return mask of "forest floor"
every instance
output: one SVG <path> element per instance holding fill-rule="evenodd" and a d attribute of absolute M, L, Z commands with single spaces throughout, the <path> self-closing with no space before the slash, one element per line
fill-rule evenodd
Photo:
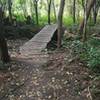
<path fill-rule="evenodd" d="M 70 51 L 66 49 L 61 49 L 63 50 L 55 51 L 51 51 L 53 52 L 49 54 L 49 58 L 48 62 L 43 64 L 34 63 L 29 63 L 17 60 L 17 59 L 12 61 L 11 64 L 11 68 L 8 69 L 10 70 L 4 71 L 0 71 L 0 100 L 100 100 L 100 94 L 99 94 L 95 97 L 93 93 L 91 91 L 91 87 L 93 82 L 94 76 L 95 78 L 95 73 L 91 72 L 88 68 L 84 67 L 78 60 L 72 60 L 72 56 L 70 55 Z M 15 55 L 19 53 L 19 47 L 25 43 L 28 39 L 24 39 L 18 40 L 19 39 L 15 40 L 9 40 L 8 43 L 9 50 L 10 54 L 14 56 Z M 100 86 L 100 81 L 98 82 L 97 82 L 99 85 Z"/>

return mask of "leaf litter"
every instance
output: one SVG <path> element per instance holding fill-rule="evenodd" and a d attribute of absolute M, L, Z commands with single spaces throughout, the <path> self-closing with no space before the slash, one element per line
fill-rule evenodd
<path fill-rule="evenodd" d="M 92 81 L 93 76 L 91 75 L 91 71 L 85 67 L 81 66 L 80 65 L 78 61 L 74 61 L 70 63 L 66 63 L 69 62 L 69 59 L 73 59 L 69 56 L 69 52 L 66 50 L 62 51 L 64 52 L 58 52 L 52 51 L 51 55 L 50 53 L 49 56 L 49 60 L 47 63 L 41 64 L 36 63 L 36 65 L 34 62 L 30 64 L 26 62 L 20 61 L 20 62 L 16 60 L 11 62 L 11 68 L 7 71 L 0 71 L 0 100 L 92 100 L 91 92 L 89 87 Z M 17 53 L 18 55 L 19 53 L 19 47 L 25 43 L 29 39 L 23 39 L 19 40 L 8 40 L 9 53 L 15 57 Z"/>

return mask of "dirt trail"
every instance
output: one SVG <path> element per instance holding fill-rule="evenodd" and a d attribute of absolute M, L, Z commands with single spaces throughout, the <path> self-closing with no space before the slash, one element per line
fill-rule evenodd
<path fill-rule="evenodd" d="M 70 62 L 68 54 L 69 54 L 68 52 L 64 51 L 65 52 L 61 52 L 49 54 L 49 59 L 47 63 L 41 65 L 40 63 L 35 63 L 31 61 L 30 63 L 26 61 L 27 62 L 12 61 L 12 65 L 10 71 L 6 72 L 6 75 L 10 77 L 6 77 L 8 78 L 3 80 L 5 81 L 1 84 L 0 91 L 0 100 L 91 100 L 91 96 L 89 93 L 88 87 L 89 87 L 91 81 L 91 77 L 90 73 L 87 68 L 80 66 L 77 62 L 67 63 Z"/>

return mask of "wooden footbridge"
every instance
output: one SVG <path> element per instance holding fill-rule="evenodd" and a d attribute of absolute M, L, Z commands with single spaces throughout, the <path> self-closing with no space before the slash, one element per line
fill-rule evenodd
<path fill-rule="evenodd" d="M 37 56 L 35 55 L 41 55 L 44 53 L 41 51 L 46 50 L 44 49 L 48 46 L 47 45 L 51 40 L 54 34 L 57 29 L 57 25 L 55 24 L 51 25 L 47 25 L 38 33 L 30 40 L 24 44 L 24 45 L 20 47 L 20 51 L 21 57 L 26 58 L 33 58 Z"/>

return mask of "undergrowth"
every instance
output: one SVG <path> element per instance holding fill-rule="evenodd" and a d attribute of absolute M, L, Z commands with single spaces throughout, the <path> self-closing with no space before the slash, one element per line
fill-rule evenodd
<path fill-rule="evenodd" d="M 66 40 L 64 37 L 63 44 L 64 47 L 69 47 L 72 51 L 73 55 L 78 55 L 81 61 L 85 63 L 84 64 L 94 71 L 96 71 L 100 72 L 100 39 L 92 38 L 90 38 L 87 40 L 88 41 L 84 43 L 76 39 L 77 40 Z"/>

